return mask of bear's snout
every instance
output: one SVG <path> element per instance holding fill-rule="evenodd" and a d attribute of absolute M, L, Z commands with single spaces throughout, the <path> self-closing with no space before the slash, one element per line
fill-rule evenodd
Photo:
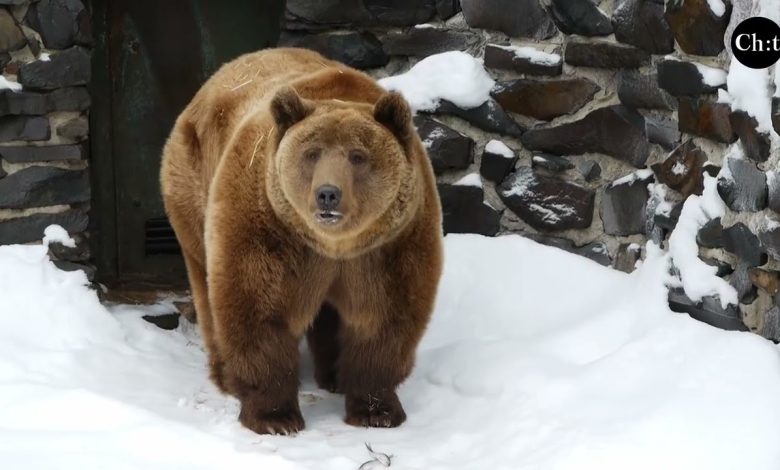
<path fill-rule="evenodd" d="M 343 218 L 343 214 L 337 209 L 342 199 L 342 193 L 340 188 L 331 184 L 325 184 L 317 188 L 314 194 L 317 206 L 319 210 L 315 213 L 315 217 L 321 224 L 332 225 L 337 223 Z"/>
<path fill-rule="evenodd" d="M 316 191 L 316 199 L 319 209 L 325 211 L 332 211 L 336 209 L 341 201 L 341 191 L 337 186 L 326 184 L 319 187 Z"/>

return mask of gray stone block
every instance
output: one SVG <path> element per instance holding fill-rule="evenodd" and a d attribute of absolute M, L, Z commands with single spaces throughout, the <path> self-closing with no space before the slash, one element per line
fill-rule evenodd
<path fill-rule="evenodd" d="M 498 194 L 509 209 L 534 228 L 541 230 L 556 230 L 581 229 L 589 227 L 592 222 L 595 196 L 595 192 L 574 183 L 558 178 L 536 174 L 530 167 L 520 167 L 506 178 L 497 190 Z"/>
<path fill-rule="evenodd" d="M 8 116 L 0 117 L 0 142 L 19 141 L 43 141 L 47 140 L 51 137 L 51 133 L 48 118 L 35 116 L 18 116 L 10 115 Z"/>
<path fill-rule="evenodd" d="M 80 160 L 84 158 L 84 147 L 81 145 L 55 145 L 51 146 L 0 146 L 0 157 L 11 163 L 22 163 L 44 161 Z"/>
<path fill-rule="evenodd" d="M 90 201 L 90 191 L 89 176 L 86 170 L 68 170 L 52 167 L 34 166 L 17 171 L 0 180 L 0 208 L 26 208 L 85 202 Z"/>
<path fill-rule="evenodd" d="M 649 144 L 647 138 L 645 118 L 635 110 L 621 105 L 612 105 L 592 111 L 580 120 L 548 128 L 531 129 L 524 133 L 521 139 L 524 146 L 530 150 L 536 150 L 561 155 L 577 155 L 589 152 L 599 152 L 627 162 L 638 168 L 643 167 L 649 154 Z"/>
<path fill-rule="evenodd" d="M 43 238 L 45 228 L 52 224 L 56 224 L 61 226 L 70 233 L 79 233 L 87 230 L 88 220 L 86 212 L 79 210 L 69 210 L 65 212 L 53 214 L 35 214 L 27 216 L 0 221 L 0 245 L 7 244 L 17 244 L 33 242 Z"/>
<path fill-rule="evenodd" d="M 35 61 L 22 65 L 19 71 L 18 80 L 25 88 L 36 90 L 47 90 L 89 84 L 91 76 L 91 63 L 89 51 L 83 47 L 75 46 L 69 49 L 51 54 L 50 61 Z"/>
<path fill-rule="evenodd" d="M 625 183 L 611 184 L 605 187 L 600 211 L 604 232 L 611 235 L 627 235 L 644 233 L 646 225 L 646 207 L 649 196 L 647 186 L 653 181 L 652 176 L 642 180 L 634 179 Z"/>

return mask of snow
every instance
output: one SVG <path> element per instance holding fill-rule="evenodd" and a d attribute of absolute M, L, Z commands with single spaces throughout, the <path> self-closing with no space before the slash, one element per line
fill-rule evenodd
<path fill-rule="evenodd" d="M 769 69 L 751 69 L 739 63 L 736 59 L 732 59 L 727 79 L 728 91 L 732 101 L 730 106 L 734 110 L 744 110 L 758 121 L 757 130 L 768 133 L 771 129 L 771 93 Z"/>
<path fill-rule="evenodd" d="M 719 87 L 727 83 L 727 72 L 719 68 L 707 66 L 693 61 L 684 61 L 696 67 L 702 78 L 702 82 L 707 85 L 713 87 Z M 665 60 L 682 61 L 680 58 L 672 55 L 667 55 L 663 57 Z M 719 101 L 721 98 L 721 93 L 719 89 L 718 93 L 719 95 Z M 726 99 L 725 94 L 723 99 Z"/>
<path fill-rule="evenodd" d="M 501 190 L 502 195 L 505 197 L 516 195 L 521 195 L 527 192 L 535 182 L 535 177 L 532 171 L 525 169 L 521 169 L 516 172 L 513 178 L 511 187 Z"/>
<path fill-rule="evenodd" d="M 679 271 L 683 289 L 688 297 L 694 301 L 699 301 L 706 296 L 718 296 L 723 308 L 730 304 L 737 304 L 737 292 L 729 283 L 716 275 L 717 268 L 707 264 L 699 258 L 699 248 L 696 240 L 696 236 L 699 230 L 708 220 L 725 215 L 725 205 L 717 192 L 717 179 L 705 174 L 704 189 L 702 196 L 692 195 L 686 199 L 676 226 L 669 238 L 669 251 L 674 264 Z"/>
<path fill-rule="evenodd" d="M 59 243 L 67 247 L 73 248 L 76 246 L 75 242 L 64 228 L 58 225 L 49 225 L 44 231 L 43 245 L 47 246 L 51 243 Z"/>
<path fill-rule="evenodd" d="M 398 429 L 361 429 L 343 424 L 343 397 L 315 389 L 310 364 L 305 359 L 300 400 L 308 428 L 294 437 L 255 435 L 237 424 L 238 402 L 219 394 L 207 378 L 206 360 L 199 337 L 185 320 L 176 331 L 163 331 L 143 321 L 144 308 L 128 306 L 107 310 L 88 287 L 83 273 L 58 271 L 47 258 L 44 246 L 0 246 L 0 468 L 221 469 L 336 469 L 381 468 L 391 455 L 391 468 L 428 470 L 495 469 L 617 470 L 638 469 L 776 470 L 780 455 L 780 352 L 769 342 L 751 333 L 721 331 L 669 310 L 666 302 L 669 256 L 648 243 L 645 262 L 629 276 L 588 260 L 517 236 L 448 235 L 445 240 L 445 267 L 434 315 L 419 349 L 416 368 L 399 392 L 409 419 Z"/>
<path fill-rule="evenodd" d="M 483 67 L 482 61 L 460 51 L 451 51 L 429 56 L 420 61 L 405 73 L 380 79 L 379 82 L 385 89 L 399 91 L 407 100 L 414 111 L 433 111 L 438 108 L 440 100 L 448 100 L 464 110 L 480 106 L 490 98 L 489 94 L 495 83 Z"/>
<path fill-rule="evenodd" d="M 0 90 L 8 89 L 14 92 L 22 91 L 22 86 L 20 83 L 8 80 L 4 75 L 0 75 Z"/>
<path fill-rule="evenodd" d="M 27 351 L 30 355 L 46 361 L 47 351 L 54 353 L 59 350 L 82 349 L 97 345 L 105 348 L 110 341 L 121 339 L 121 328 L 117 320 L 108 315 L 93 292 L 84 287 L 87 282 L 86 276 L 82 271 L 60 272 L 48 261 L 46 245 L 32 246 L 0 246 L 0 339 L 0 356 L 8 358 L 14 348 Z M 0 362 L 0 384 L 7 384 L 8 374 L 25 373 L 25 368 L 16 369 L 13 362 Z M 46 363 L 38 365 L 30 364 L 28 373 L 47 375 L 40 369 L 46 367 Z M 63 358 L 55 355 L 48 358 L 53 362 L 48 366 L 57 366 Z M 0 417 L 0 423 L 5 423 L 5 419 Z"/>
<path fill-rule="evenodd" d="M 454 185 L 469 186 L 473 186 L 481 188 L 483 187 L 481 177 L 477 172 L 468 174 L 460 179 L 454 183 Z"/>
<path fill-rule="evenodd" d="M 431 149 L 436 140 L 437 139 L 445 136 L 446 134 L 443 128 L 437 127 L 432 130 L 425 139 L 421 142 L 426 149 Z"/>
<path fill-rule="evenodd" d="M 773 96 L 776 97 L 780 98 L 780 66 L 779 68 L 776 62 L 775 66 L 776 68 L 774 76 L 775 84 L 774 89 L 775 87 L 775 92 Z M 780 6 L 780 2 L 778 2 L 779 7 Z"/>
<path fill-rule="evenodd" d="M 686 168 L 685 164 L 679 161 L 676 161 L 671 170 L 673 174 L 677 175 L 681 175 L 685 174 L 686 170 Z"/>
<path fill-rule="evenodd" d="M 509 46 L 495 45 L 492 46 L 512 52 L 513 52 L 515 57 L 528 60 L 533 63 L 541 65 L 558 65 L 561 61 L 561 55 L 554 53 L 548 53 L 537 49 L 533 47 L 523 46 Z"/>
<path fill-rule="evenodd" d="M 776 89 L 780 82 L 780 69 L 777 64 L 771 67 L 762 69 L 751 69 L 740 63 L 736 58 L 731 57 L 727 81 L 728 93 L 731 99 L 731 110 L 743 110 L 756 119 L 758 123 L 757 130 L 768 133 L 776 143 L 780 138 L 773 129 L 771 123 L 771 99 L 772 93 L 780 93 Z M 780 0 L 754 0 L 748 16 L 760 16 L 768 18 L 776 23 L 780 23 Z"/>
<path fill-rule="evenodd" d="M 716 102 L 719 103 L 731 104 L 732 103 L 732 99 L 728 91 L 721 88 L 717 90 L 717 97 Z"/>
<path fill-rule="evenodd" d="M 672 213 L 673 207 L 667 196 L 670 189 L 669 187 L 662 183 L 648 183 L 648 189 L 650 196 L 648 203 L 648 207 L 651 209 L 653 214 L 668 216 Z"/>
<path fill-rule="evenodd" d="M 718 17 L 722 17 L 726 10 L 726 6 L 722 0 L 706 0 L 712 12 Z"/>
<path fill-rule="evenodd" d="M 485 151 L 489 153 L 501 156 L 509 159 L 514 158 L 515 154 L 508 146 L 501 141 L 493 139 L 488 142 L 485 147 Z"/>
<path fill-rule="evenodd" d="M 721 168 L 716 177 L 720 179 L 733 182 L 734 180 L 731 170 L 730 162 L 733 160 L 744 160 L 746 157 L 742 147 L 738 141 L 728 147 L 723 158 L 723 163 Z"/>
<path fill-rule="evenodd" d="M 38 60 L 42 61 L 47 62 L 51 60 L 51 57 L 49 53 L 45 52 L 44 52 L 39 55 Z"/>
<path fill-rule="evenodd" d="M 761 229 L 758 231 L 765 232 L 772 231 L 780 227 L 780 222 L 770 218 L 768 215 L 765 215 L 763 221 Z"/>
<path fill-rule="evenodd" d="M 716 87 L 726 84 L 727 79 L 727 74 L 724 70 L 717 68 L 707 66 L 697 63 L 693 63 L 701 75 L 703 83 L 709 86 Z"/>
<path fill-rule="evenodd" d="M 627 175 L 617 179 L 612 182 L 610 186 L 614 187 L 619 185 L 628 184 L 630 185 L 637 181 L 642 181 L 653 177 L 653 173 L 652 169 L 641 169 Z"/>
<path fill-rule="evenodd" d="M 541 216 L 543 220 L 552 223 L 559 222 L 562 216 L 571 216 L 575 214 L 575 210 L 571 207 L 563 204 L 547 203 L 545 207 L 536 203 L 529 203 L 528 208 Z"/>

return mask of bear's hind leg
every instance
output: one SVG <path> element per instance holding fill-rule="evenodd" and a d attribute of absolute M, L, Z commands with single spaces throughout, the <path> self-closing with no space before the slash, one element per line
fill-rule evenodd
<path fill-rule="evenodd" d="M 321 308 L 311 327 L 307 332 L 307 342 L 313 358 L 315 369 L 315 379 L 319 387 L 333 393 L 339 393 L 337 364 L 339 353 L 339 331 L 341 321 L 335 308 L 326 302 Z"/>

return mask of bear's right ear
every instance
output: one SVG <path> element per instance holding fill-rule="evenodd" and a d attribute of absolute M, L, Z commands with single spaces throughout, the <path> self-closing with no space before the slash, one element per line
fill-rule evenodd
<path fill-rule="evenodd" d="M 288 86 L 283 86 L 277 91 L 270 104 L 270 108 L 280 136 L 284 134 L 288 129 L 308 116 L 314 110 L 311 106 L 305 103 L 293 88 Z"/>
<path fill-rule="evenodd" d="M 390 92 L 383 95 L 376 103 L 374 109 L 374 116 L 375 120 L 387 128 L 398 138 L 401 143 L 406 144 L 414 131 L 412 123 L 412 115 L 411 110 L 407 102 L 402 95 L 396 92 Z"/>

